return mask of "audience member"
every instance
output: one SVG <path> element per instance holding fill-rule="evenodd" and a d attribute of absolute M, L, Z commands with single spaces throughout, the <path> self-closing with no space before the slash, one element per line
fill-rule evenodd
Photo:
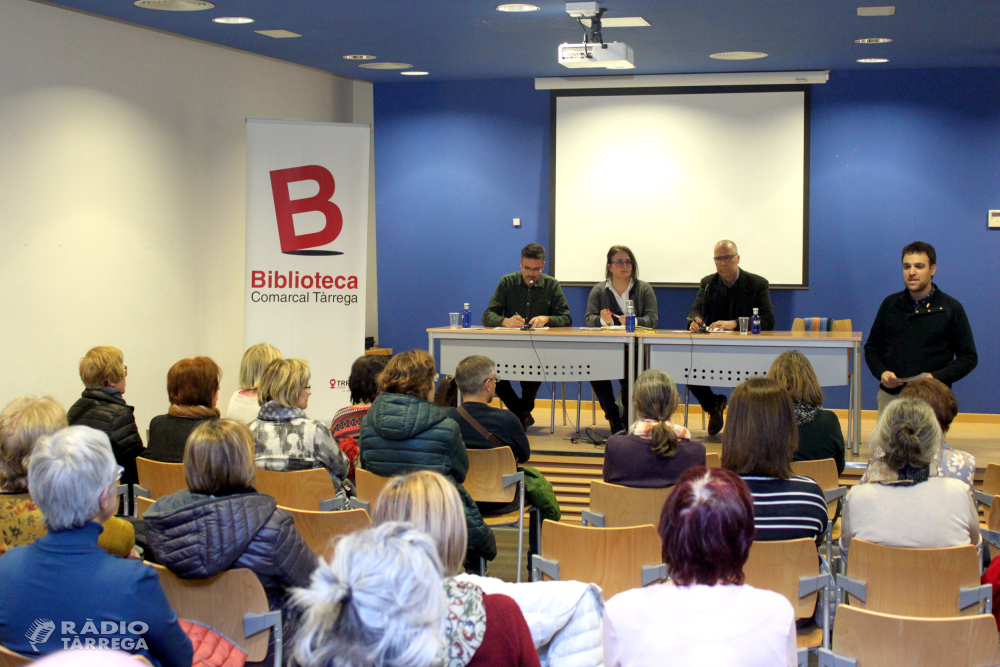
<path fill-rule="evenodd" d="M 378 378 L 379 394 L 361 423 L 360 456 L 361 467 L 379 476 L 387 477 L 417 470 L 432 470 L 443 475 L 455 484 L 465 507 L 469 546 L 474 555 L 491 560 L 496 556 L 495 538 L 472 498 L 462 486 L 468 470 L 469 459 L 458 424 L 441 408 L 431 403 L 436 375 L 433 357 L 425 350 L 413 350 L 394 355 Z"/>
<path fill-rule="evenodd" d="M 374 525 L 395 521 L 407 522 L 433 539 L 441 560 L 447 601 L 447 609 L 444 640 L 439 656 L 443 667 L 495 667 L 539 666 L 539 659 L 522 612 L 515 601 L 506 595 L 487 595 L 474 583 L 453 579 L 461 572 L 467 549 L 467 532 L 462 501 L 453 484 L 436 472 L 418 471 L 404 476 L 393 477 L 383 489 L 376 502 L 372 519 Z"/>
<path fill-rule="evenodd" d="M 249 425 L 257 417 L 260 407 L 257 399 L 260 379 L 265 369 L 271 362 L 282 358 L 279 350 L 270 344 L 260 343 L 249 347 L 245 352 L 241 361 L 239 377 L 239 388 L 232 396 L 229 402 L 226 417 Z"/>
<path fill-rule="evenodd" d="M 628 590 L 613 597 L 606 605 L 604 620 L 604 664 L 608 667 L 637 667 L 671 665 L 730 667 L 797 666 L 794 612 L 789 602 L 780 594 L 745 585 L 743 570 L 754 536 L 754 507 L 750 491 L 740 478 L 728 470 L 697 467 L 686 471 L 664 506 L 659 529 L 663 547 L 663 558 L 671 578 L 667 583 Z M 731 414 L 727 429 L 734 423 Z"/>
<path fill-rule="evenodd" d="M 459 426 L 466 448 L 489 449 L 496 447 L 510 447 L 518 463 L 526 463 L 530 457 L 530 444 L 517 416 L 512 411 L 495 408 L 490 405 L 494 397 L 497 383 L 497 364 L 487 357 L 478 355 L 465 358 L 457 365 L 455 379 L 462 398 L 462 407 L 449 407 L 444 410 Z"/>
<path fill-rule="evenodd" d="M 257 575 L 267 595 L 271 610 L 283 609 L 291 586 L 306 586 L 317 562 L 316 557 L 299 534 L 289 513 L 278 507 L 273 497 L 256 492 L 253 486 L 255 472 L 252 437 L 246 426 L 234 420 L 222 419 L 201 422 L 189 436 L 184 455 L 184 471 L 188 488 L 157 500 L 144 514 L 147 541 L 157 561 L 184 579 L 207 578 L 233 568 L 248 568 Z M 295 630 L 295 619 L 285 612 L 283 622 L 283 634 L 288 641 Z"/>
<path fill-rule="evenodd" d="M 44 515 L 49 533 L 27 546 L 14 547 L 0 559 L 0 642 L 8 648 L 26 655 L 45 655 L 64 648 L 82 648 L 88 626 L 100 629 L 100 638 L 108 641 L 109 646 L 143 656 L 159 667 L 191 667 L 194 650 L 168 603 L 154 568 L 138 560 L 112 557 L 97 545 L 102 523 L 111 517 L 117 508 L 116 490 L 121 469 L 115 460 L 107 433 L 78 425 L 39 439 L 32 450 L 27 479 L 35 502 Z"/>
<path fill-rule="evenodd" d="M 328 470 L 340 497 L 345 497 L 348 489 L 353 488 L 347 478 L 350 465 L 346 456 L 337 446 L 327 426 L 319 421 L 308 418 L 305 412 L 311 392 L 309 365 L 303 359 L 277 359 L 266 368 L 261 378 L 258 399 L 261 405 L 258 417 L 249 426 L 254 438 L 256 465 L 262 469 L 277 471 L 294 471 L 322 467 Z"/>
<path fill-rule="evenodd" d="M 688 429 L 669 421 L 679 401 L 675 385 L 669 375 L 659 370 L 646 370 L 635 380 L 633 403 L 638 420 L 630 428 L 628 434 L 612 435 L 607 442 L 603 468 L 603 478 L 605 482 L 624 486 L 646 488 L 661 488 L 673 486 L 685 471 L 694 466 L 705 466 L 706 452 L 704 445 L 692 441 Z"/>
<path fill-rule="evenodd" d="M 838 473 L 843 473 L 845 466 L 845 444 L 840 421 L 835 413 L 822 408 L 823 394 L 812 366 L 807 357 L 797 350 L 790 350 L 779 355 L 772 364 L 767 376 L 774 380 L 788 392 L 794 404 L 799 440 L 798 447 L 793 456 L 793 461 L 813 461 L 833 458 L 836 462 Z"/>
<path fill-rule="evenodd" d="M 33 445 L 40 437 L 51 435 L 67 426 L 67 416 L 61 405 L 51 397 L 36 398 L 26 395 L 9 403 L 0 414 L 0 556 L 12 547 L 30 544 L 48 533 L 42 513 L 29 495 L 27 469 Z M 111 517 L 103 523 L 103 529 L 98 539 L 98 545 L 113 555 L 124 557 L 131 555 L 135 543 L 133 526 L 127 521 L 116 517 Z"/>
<path fill-rule="evenodd" d="M 143 458 L 162 462 L 179 463 L 183 461 L 184 450 L 188 437 L 197 425 L 206 419 L 216 419 L 221 415 L 217 405 L 221 373 L 221 368 L 208 356 L 180 360 L 172 366 L 167 375 L 167 388 L 170 405 L 167 414 L 154 417 L 150 422 L 148 446 Z"/>
<path fill-rule="evenodd" d="M 884 465 L 895 473 L 895 479 L 856 485 L 847 495 L 843 514 L 841 551 L 846 554 L 853 538 L 895 547 L 937 548 L 980 543 L 980 533 L 978 515 L 967 486 L 958 479 L 931 475 L 930 466 L 939 452 L 942 433 L 933 410 L 923 399 L 901 397 L 887 404 L 871 436 L 872 450 L 877 446 L 884 454 Z"/>
<path fill-rule="evenodd" d="M 138 482 L 135 459 L 143 454 L 144 449 L 134 417 L 134 408 L 126 404 L 123 395 L 126 391 L 127 371 L 122 351 L 110 346 L 98 346 L 89 350 L 79 363 L 80 376 L 86 388 L 81 397 L 69 409 L 67 414 L 69 425 L 88 426 L 108 434 L 116 460 L 124 470 L 120 482 L 131 485 Z"/>
<path fill-rule="evenodd" d="M 798 443 L 798 434 L 794 406 L 788 392 L 770 378 L 752 378 L 742 383 L 733 392 L 722 443 L 722 466 L 741 476 L 753 493 L 756 539 L 762 541 L 786 540 L 808 537 L 821 541 L 824 537 L 828 520 L 828 510 L 823 491 L 814 480 L 792 474 L 790 464 Z"/>
<path fill-rule="evenodd" d="M 370 408 L 378 393 L 377 378 L 388 362 L 388 358 L 383 355 L 360 356 L 352 365 L 348 381 L 350 393 L 351 406 L 343 408 L 335 414 L 330 428 L 333 437 L 350 462 L 349 476 L 354 479 L 354 471 L 359 455 L 357 440 L 360 434 L 361 421 Z"/>
<path fill-rule="evenodd" d="M 425 534 L 399 523 L 388 523 L 341 537 L 330 562 L 321 561 L 308 588 L 294 590 L 292 600 L 302 615 L 301 628 L 293 644 L 294 661 L 302 667 L 331 667 L 371 665 L 382 667 L 432 667 L 438 655 L 443 617 L 446 611 L 440 562 L 431 539 Z"/>
<path fill-rule="evenodd" d="M 958 402 L 950 388 L 937 378 L 927 378 L 906 384 L 898 396 L 923 400 L 932 408 L 942 432 L 942 438 L 946 437 L 951 425 L 959 410 Z M 964 482 L 971 492 L 976 467 L 975 458 L 969 453 L 955 449 L 942 441 L 939 452 L 931 468 L 931 475 L 958 479 Z M 886 454 L 880 447 L 872 446 L 872 457 L 860 483 L 880 481 L 895 481 L 897 477 L 895 471 L 885 464 Z"/>

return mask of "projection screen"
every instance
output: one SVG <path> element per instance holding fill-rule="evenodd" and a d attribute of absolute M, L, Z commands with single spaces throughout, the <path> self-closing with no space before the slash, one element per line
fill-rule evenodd
<path fill-rule="evenodd" d="M 773 287 L 802 288 L 808 287 L 808 89 L 804 85 L 710 89 L 561 90 L 552 92 L 552 122 L 550 270 L 562 283 L 591 285 L 604 279 L 605 255 L 611 245 L 627 245 L 636 255 L 642 279 L 657 286 L 693 286 L 714 270 L 713 245 L 722 238 L 737 242 L 742 268 L 766 277 Z"/>

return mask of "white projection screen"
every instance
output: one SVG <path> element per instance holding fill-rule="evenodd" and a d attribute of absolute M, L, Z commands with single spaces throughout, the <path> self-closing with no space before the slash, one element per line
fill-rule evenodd
<path fill-rule="evenodd" d="M 603 279 L 606 254 L 611 245 L 626 245 L 635 252 L 642 279 L 657 286 L 693 286 L 715 270 L 712 258 L 713 245 L 722 238 L 737 242 L 742 268 L 768 278 L 772 287 L 801 288 L 808 287 L 808 91 L 804 85 L 763 88 L 684 89 L 553 91 L 551 183 L 550 270 L 562 283 L 591 285 Z"/>

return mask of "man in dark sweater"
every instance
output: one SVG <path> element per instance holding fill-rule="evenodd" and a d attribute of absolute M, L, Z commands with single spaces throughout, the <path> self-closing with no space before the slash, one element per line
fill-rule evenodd
<path fill-rule="evenodd" d="M 481 318 L 485 327 L 507 327 L 522 328 L 527 322 L 532 328 L 551 327 L 568 327 L 573 325 L 569 307 L 558 280 L 542 273 L 545 263 L 545 249 L 537 243 L 530 243 L 521 250 L 520 271 L 503 276 Z M 534 423 L 532 412 L 540 382 L 521 381 L 522 396 L 519 398 L 508 380 L 497 382 L 496 394 L 519 419 L 524 429 Z"/>
<path fill-rule="evenodd" d="M 740 257 L 735 243 L 729 240 L 722 240 L 715 245 L 713 257 L 717 272 L 701 279 L 699 291 L 687 317 L 690 331 L 695 332 L 705 326 L 710 330 L 737 330 L 739 317 L 751 317 L 755 307 L 761 320 L 761 330 L 774 330 L 774 313 L 769 294 L 769 283 L 765 278 L 739 269 Z M 713 437 L 722 430 L 727 399 L 725 395 L 715 395 L 709 386 L 689 385 L 690 392 L 695 396 L 704 411 L 709 414 L 708 435 Z"/>
<path fill-rule="evenodd" d="M 966 314 L 960 302 L 942 292 L 931 280 L 936 272 L 936 252 L 932 245 L 922 242 L 913 242 L 902 249 L 904 290 L 886 297 L 879 309 L 864 348 L 866 362 L 871 372 L 880 382 L 878 397 L 879 415 L 905 385 L 898 379 L 926 375 L 937 379 L 948 386 L 968 375 L 977 365 L 978 357 L 971 328 Z"/>

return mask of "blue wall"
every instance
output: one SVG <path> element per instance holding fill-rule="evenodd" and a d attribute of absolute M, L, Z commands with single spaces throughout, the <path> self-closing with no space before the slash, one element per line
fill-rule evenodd
<path fill-rule="evenodd" d="M 810 290 L 772 292 L 779 329 L 789 329 L 794 315 L 852 318 L 855 329 L 867 331 L 883 297 L 902 288 L 899 249 L 916 238 L 932 243 L 939 251 L 937 285 L 964 303 L 977 338 L 980 366 L 955 387 L 963 412 L 998 412 L 1000 346 L 991 333 L 1000 329 L 997 301 L 1000 231 L 986 229 L 987 209 L 1000 207 L 1000 68 L 832 72 L 830 82 L 812 89 Z M 400 350 L 427 346 L 425 328 L 442 324 L 468 300 L 477 320 L 501 275 L 517 269 L 520 247 L 531 241 L 548 244 L 549 92 L 535 90 L 531 80 L 375 84 L 375 154 L 380 345 Z M 695 291 L 684 289 L 657 290 L 662 327 L 681 327 Z M 582 321 L 588 288 L 565 289 L 575 321 Z M 864 369 L 864 408 L 874 409 L 877 381 Z M 846 390 L 828 389 L 827 406 L 846 407 Z M 743 266 L 753 271 L 753 257 L 742 257 Z M 511 226 L 514 217 L 522 218 L 521 229 Z"/>

